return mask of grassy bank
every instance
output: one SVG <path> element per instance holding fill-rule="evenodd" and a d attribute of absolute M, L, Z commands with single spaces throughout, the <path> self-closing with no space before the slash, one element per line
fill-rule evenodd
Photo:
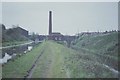
<path fill-rule="evenodd" d="M 4 65 L 3 70 L 3 77 L 24 77 L 27 73 L 28 69 L 29 70 L 36 59 L 40 54 L 42 50 L 43 53 L 38 60 L 36 64 L 36 66 L 33 72 L 31 77 L 34 78 L 110 78 L 117 77 L 114 73 L 107 68 L 102 65 L 103 64 L 98 61 L 103 58 L 99 58 L 95 55 L 86 51 L 82 50 L 80 50 L 80 51 L 69 48 L 68 48 L 65 46 L 57 43 L 53 41 L 46 41 L 41 44 L 40 44 L 34 48 L 31 52 L 29 52 L 21 57 L 15 60 L 14 62 L 10 61 L 8 64 Z"/>
<path fill-rule="evenodd" d="M 13 61 L 12 60 L 8 62 L 8 63 L 3 66 L 2 70 L 2 74 L 3 78 L 23 78 L 27 73 L 27 72 L 34 62 L 37 57 L 40 53 L 44 43 L 40 44 L 39 44 L 35 46 L 32 50 L 32 51 L 29 52 L 20 57 L 19 57 Z"/>
<path fill-rule="evenodd" d="M 107 68 L 102 65 L 103 64 L 98 62 L 99 58 L 94 55 L 88 52 L 81 51 L 77 51 L 66 47 L 60 44 L 58 44 L 54 42 L 48 42 L 47 41 L 46 46 L 44 53 L 39 60 L 39 61 L 35 70 L 32 77 L 35 78 L 47 78 L 45 77 L 50 78 L 95 78 L 99 77 L 102 78 L 106 78 L 117 77 L 114 73 Z"/>
<path fill-rule="evenodd" d="M 118 62 L 120 62 L 120 60 L 117 59 L 120 57 L 120 55 L 117 53 L 119 52 L 118 49 L 119 51 L 118 47 L 119 43 L 118 45 L 118 32 L 110 32 L 112 33 L 101 34 L 87 35 L 83 35 L 78 38 L 80 39 L 77 39 L 75 43 L 72 47 L 77 50 L 79 51 L 83 51 L 83 52 L 92 54 L 93 55 L 97 58 L 98 58 L 98 61 L 102 63 L 106 64 L 118 70 Z"/>

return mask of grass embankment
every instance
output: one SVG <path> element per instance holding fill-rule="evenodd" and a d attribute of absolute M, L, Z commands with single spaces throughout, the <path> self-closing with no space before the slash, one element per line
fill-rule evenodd
<path fill-rule="evenodd" d="M 99 63 L 100 64 L 105 64 L 112 68 L 115 68 L 113 69 L 118 70 L 118 64 L 120 61 L 119 59 L 118 61 L 118 57 L 120 57 L 119 53 L 117 52 L 119 52 L 118 49 L 119 51 L 118 47 L 119 43 L 118 45 L 118 32 L 110 32 L 112 33 L 100 34 L 88 35 L 84 35 L 80 36 L 80 38 L 76 40 L 75 45 L 71 46 L 75 49 L 80 52 L 84 52 L 82 53 L 86 54 L 86 60 L 88 59 L 90 61 L 92 60 Z M 110 71 L 107 73 L 106 73 L 103 71 L 101 74 L 103 73 L 104 75 L 102 76 L 98 75 L 101 77 L 117 77 L 117 75 L 114 75 L 114 71 L 112 74 Z M 100 69 L 100 72 L 97 73 L 100 73 L 101 71 L 102 70 L 99 68 L 97 69 Z M 103 70 L 105 69 L 102 69 Z"/>
<path fill-rule="evenodd" d="M 21 57 L 17 59 L 13 62 L 11 61 L 3 67 L 3 77 L 22 77 L 27 74 L 27 69 L 28 71 L 36 59 L 39 54 L 40 56 L 40 52 L 43 51 L 43 53 L 36 64 L 36 66 L 32 74 L 32 78 L 98 78 L 96 77 L 103 78 L 111 78 L 116 77 L 109 69 L 105 67 L 100 63 L 98 62 L 99 58 L 95 55 L 88 52 L 81 51 L 77 51 L 66 47 L 66 46 L 59 44 L 53 41 L 46 41 L 40 45 L 36 46 L 32 51 Z"/>
<path fill-rule="evenodd" d="M 85 53 L 81 51 L 82 52 L 76 51 L 74 50 L 66 47 L 60 44 L 58 44 L 54 42 L 47 42 L 46 45 L 46 51 L 44 51 L 44 53 L 39 60 L 39 61 L 35 70 L 32 77 L 34 78 L 38 77 L 36 78 L 45 78 L 43 77 L 52 78 L 93 78 L 100 77 L 105 78 L 112 77 L 116 77 L 110 70 L 105 67 L 100 63 L 97 61 L 98 59 L 96 56 L 90 53 Z"/>
<path fill-rule="evenodd" d="M 39 54 L 40 54 L 42 47 L 43 49 L 44 43 L 40 44 L 39 44 L 35 46 L 32 50 L 32 51 L 29 52 L 20 57 L 19 57 L 13 61 L 12 60 L 8 62 L 8 63 L 3 66 L 2 71 L 2 77 L 5 78 L 23 78 L 27 73 L 27 72 L 30 68 Z"/>
<path fill-rule="evenodd" d="M 118 69 L 118 57 L 120 57 L 120 55 L 117 53 L 119 52 L 118 49 L 119 51 L 118 47 L 119 43 L 118 45 L 118 32 L 110 32 L 112 33 L 100 34 L 89 35 L 85 35 L 79 36 L 81 37 L 77 40 L 76 41 L 74 46 L 72 47 L 75 48 L 77 50 L 87 52 L 85 53 L 89 53 L 93 55 L 97 58 L 98 58 L 98 60 L 102 63 L 106 64 L 116 69 Z"/>

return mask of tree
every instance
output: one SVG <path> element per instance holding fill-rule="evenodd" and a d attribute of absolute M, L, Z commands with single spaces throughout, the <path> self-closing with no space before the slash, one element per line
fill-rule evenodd
<path fill-rule="evenodd" d="M 30 39 L 34 41 L 39 38 L 39 35 L 36 33 L 32 32 L 31 36 L 30 34 Z"/>

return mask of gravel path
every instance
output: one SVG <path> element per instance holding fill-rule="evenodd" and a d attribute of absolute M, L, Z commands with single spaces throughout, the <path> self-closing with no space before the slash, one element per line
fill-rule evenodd
<path fill-rule="evenodd" d="M 37 58 L 32 66 L 27 72 L 29 72 L 25 75 L 25 79 L 24 80 L 28 79 L 27 80 L 30 78 L 31 78 L 36 66 L 37 66 L 37 63 L 39 59 L 44 52 L 44 48 L 43 50 Z"/>

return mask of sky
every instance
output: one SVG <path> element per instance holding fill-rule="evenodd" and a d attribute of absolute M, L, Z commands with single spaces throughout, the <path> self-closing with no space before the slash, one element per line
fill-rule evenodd
<path fill-rule="evenodd" d="M 3 2 L 119 2 L 119 0 L 0 0 Z"/>
<path fill-rule="evenodd" d="M 42 35 L 43 34 L 48 34 L 48 12 L 51 11 L 52 11 L 53 21 L 53 32 L 59 32 L 65 35 L 73 35 L 79 32 L 94 31 L 100 31 L 113 30 L 117 30 L 118 28 L 118 3 L 116 2 L 3 2 L 2 5 L 2 22 L 7 28 L 11 28 L 13 24 L 14 25 L 18 25 L 27 30 L 31 32 L 35 32 Z"/>

